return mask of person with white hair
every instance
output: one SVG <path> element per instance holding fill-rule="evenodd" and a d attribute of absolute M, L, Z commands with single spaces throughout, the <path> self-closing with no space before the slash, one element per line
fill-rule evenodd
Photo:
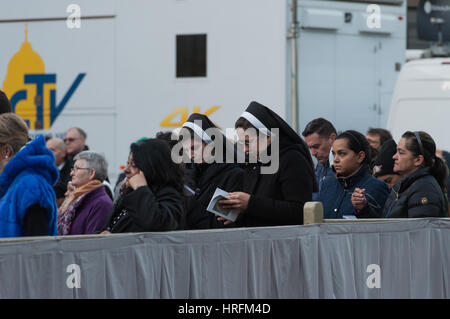
<path fill-rule="evenodd" d="M 91 234 L 101 230 L 107 220 L 113 205 L 112 201 L 106 191 L 103 183 L 107 177 L 107 163 L 103 155 L 90 151 L 83 151 L 74 157 L 75 162 L 70 174 L 72 178 L 71 183 L 74 189 L 67 192 L 66 197 L 58 212 L 58 235 L 66 235 Z"/>

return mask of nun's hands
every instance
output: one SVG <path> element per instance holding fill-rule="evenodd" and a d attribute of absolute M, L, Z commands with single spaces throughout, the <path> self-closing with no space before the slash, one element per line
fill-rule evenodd
<path fill-rule="evenodd" d="M 134 175 L 128 179 L 126 183 L 127 183 L 129 187 L 133 188 L 133 190 L 135 190 L 140 187 L 143 186 L 148 186 L 147 183 L 146 179 L 143 172 L 141 170 L 139 173 Z"/>
<path fill-rule="evenodd" d="M 250 198 L 250 194 L 245 193 L 241 192 L 233 192 L 228 195 L 228 199 L 219 201 L 220 208 L 227 210 L 237 210 L 241 212 L 245 211 L 247 209 L 249 200 Z"/>
<path fill-rule="evenodd" d="M 351 199 L 352 204 L 357 211 L 358 211 L 364 208 L 367 204 L 367 202 L 365 196 L 365 189 L 355 188 L 355 189 L 352 194 Z"/>
<path fill-rule="evenodd" d="M 228 195 L 228 199 L 224 200 L 221 200 L 218 202 L 221 209 L 228 210 L 237 210 L 241 213 L 245 211 L 248 207 L 249 200 L 250 198 L 250 194 L 245 193 L 241 192 L 233 192 Z M 224 225 L 227 225 L 232 223 L 231 221 L 219 216 L 216 218 L 220 221 L 224 221 Z"/>

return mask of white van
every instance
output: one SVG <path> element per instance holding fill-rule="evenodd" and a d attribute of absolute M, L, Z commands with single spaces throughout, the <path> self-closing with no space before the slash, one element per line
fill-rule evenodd
<path fill-rule="evenodd" d="M 433 58 L 410 61 L 403 66 L 396 84 L 387 124 L 387 129 L 390 130 L 395 140 L 398 141 L 403 133 L 408 130 L 412 131 L 419 130 L 429 133 L 435 141 L 438 149 L 450 150 L 450 57 L 448 58 Z"/>

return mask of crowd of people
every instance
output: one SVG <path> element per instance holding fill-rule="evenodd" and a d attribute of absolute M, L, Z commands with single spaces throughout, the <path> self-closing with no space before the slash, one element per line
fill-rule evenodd
<path fill-rule="evenodd" d="M 324 205 L 324 218 L 392 218 L 447 217 L 449 212 L 448 195 L 448 166 L 442 158 L 446 153 L 438 150 L 431 136 L 423 131 L 405 132 L 397 144 L 387 130 L 370 128 L 366 135 L 353 130 L 337 132 L 332 123 L 322 118 L 315 119 L 306 125 L 301 137 L 278 115 L 269 108 L 257 102 L 251 102 L 235 123 L 237 141 L 230 141 L 206 115 L 192 114 L 178 132 L 160 132 L 153 138 L 143 138 L 130 145 L 127 164 L 113 189 L 108 178 L 108 163 L 103 155 L 88 148 L 86 144 L 87 134 L 83 129 L 76 127 L 70 128 L 63 139 L 38 136 L 31 141 L 26 123 L 11 111 L 11 106 L 6 96 L 0 94 L 0 203 L 0 237 L 97 234 L 237 227 L 300 225 L 303 221 L 303 206 L 307 201 L 319 201 Z M 229 193 L 218 201 L 216 215 L 208 208 L 217 188 Z M 228 212 L 238 212 L 235 220 L 227 218 Z M 275 170 L 268 170 L 276 161 Z M 314 166 L 313 156 L 318 161 Z"/>

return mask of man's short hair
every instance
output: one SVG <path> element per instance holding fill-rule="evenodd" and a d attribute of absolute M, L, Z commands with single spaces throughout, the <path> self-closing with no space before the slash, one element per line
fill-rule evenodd
<path fill-rule="evenodd" d="M 336 130 L 332 123 L 327 120 L 323 118 L 317 118 L 308 123 L 302 133 L 303 136 L 306 137 L 316 133 L 321 137 L 323 137 L 328 138 L 332 133 L 337 134 Z"/>
<path fill-rule="evenodd" d="M 13 112 L 12 111 L 12 107 L 10 101 L 4 92 L 0 90 L 0 114 Z"/>
<path fill-rule="evenodd" d="M 82 129 L 78 127 L 73 127 L 70 129 L 75 129 L 82 138 L 86 140 L 87 138 L 87 133 Z"/>
<path fill-rule="evenodd" d="M 49 137 L 51 138 L 49 138 L 45 141 L 48 142 L 52 140 L 56 141 L 56 146 L 59 150 L 64 151 L 66 150 L 66 145 L 63 139 L 55 137 L 53 138 Z"/>
<path fill-rule="evenodd" d="M 380 146 L 385 142 L 388 140 L 392 139 L 392 135 L 391 134 L 388 130 L 380 128 L 369 128 L 367 132 L 367 135 L 378 135 L 380 138 Z"/>

